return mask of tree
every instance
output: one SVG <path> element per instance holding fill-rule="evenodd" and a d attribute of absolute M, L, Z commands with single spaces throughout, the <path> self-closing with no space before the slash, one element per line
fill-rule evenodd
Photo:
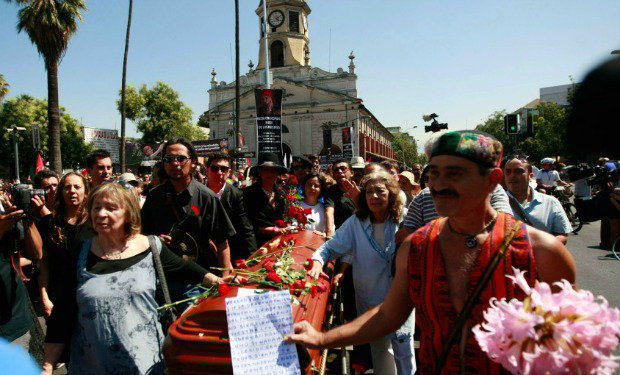
<path fill-rule="evenodd" d="M 411 166 L 419 161 L 416 142 L 411 140 L 407 133 L 394 133 L 393 136 L 392 147 L 394 151 L 395 157 L 398 161 L 404 162 L 407 166 Z"/>
<path fill-rule="evenodd" d="M 130 33 L 132 14 L 132 8 L 133 0 L 129 0 L 128 18 L 126 35 L 124 56 L 123 63 L 122 80 L 120 113 L 121 111 L 121 138 L 120 149 L 121 171 L 125 172 L 126 165 L 125 148 L 126 141 L 125 126 L 126 117 L 125 112 L 125 102 L 126 80 L 126 76 L 127 62 L 129 43 L 130 37 Z"/>
<path fill-rule="evenodd" d="M 23 170 L 28 170 L 30 166 L 34 166 L 36 156 L 36 152 L 33 147 L 30 132 L 33 125 L 39 125 L 42 151 L 45 155 L 49 151 L 48 144 L 49 135 L 47 126 L 48 122 L 48 104 L 46 100 L 39 99 L 26 95 L 21 95 L 3 103 L 0 112 L 0 154 L 7 159 L 14 153 L 13 145 L 9 133 L 4 130 L 15 126 L 24 127 L 28 130 L 18 132 L 19 146 L 19 160 Z M 64 108 L 60 107 L 60 123 L 61 137 L 60 141 L 63 152 L 65 166 L 75 168 L 79 165 L 84 166 L 86 156 L 92 151 L 93 146 L 84 142 L 79 121 L 70 116 Z M 8 163 L 4 163 L 0 170 L 1 174 L 8 175 Z"/>
<path fill-rule="evenodd" d="M 146 143 L 153 143 L 179 136 L 185 137 L 191 140 L 205 139 L 205 135 L 200 129 L 192 124 L 192 111 L 180 100 L 177 92 L 171 87 L 161 82 L 157 82 L 150 90 L 143 84 L 138 91 L 129 85 L 126 90 L 126 117 L 135 122 L 138 130 L 143 134 L 142 141 Z M 120 98 L 117 102 L 119 112 L 121 103 Z"/>
<path fill-rule="evenodd" d="M 50 160 L 52 168 L 58 173 L 62 173 L 62 165 L 60 131 L 61 125 L 59 109 L 58 80 L 58 65 L 68 46 L 69 40 L 77 29 L 77 21 L 82 19 L 81 12 L 86 10 L 85 0 L 13 0 L 24 7 L 18 11 L 18 22 L 17 26 L 18 32 L 26 31 L 32 43 L 36 45 L 39 54 L 44 58 L 48 87 L 48 123 Z"/>
<path fill-rule="evenodd" d="M 535 137 L 524 140 L 521 145 L 523 152 L 530 156 L 530 160 L 538 161 L 545 157 L 552 157 L 556 158 L 568 156 L 568 152 L 566 139 L 566 128 L 568 117 L 566 108 L 551 102 L 542 102 L 537 106 L 540 116 L 534 121 Z"/>
<path fill-rule="evenodd" d="M 4 78 L 4 77 L 1 73 L 0 76 L 0 102 L 2 102 L 2 101 L 9 91 L 9 85 Z"/>

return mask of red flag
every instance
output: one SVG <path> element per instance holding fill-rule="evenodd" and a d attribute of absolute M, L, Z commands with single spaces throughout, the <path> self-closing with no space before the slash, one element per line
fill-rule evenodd
<path fill-rule="evenodd" d="M 35 167 L 35 174 L 38 173 L 44 169 L 44 165 L 42 157 L 40 152 L 38 152 L 37 155 Z"/>

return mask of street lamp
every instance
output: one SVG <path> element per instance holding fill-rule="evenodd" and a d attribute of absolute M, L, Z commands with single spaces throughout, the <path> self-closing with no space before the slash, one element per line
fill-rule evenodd
<path fill-rule="evenodd" d="M 25 131 L 27 129 L 23 127 L 14 126 L 12 129 L 6 128 L 8 129 L 4 129 L 8 132 L 12 132 L 14 145 L 15 155 L 15 162 L 16 182 L 20 184 L 19 167 L 19 162 L 18 141 L 17 132 L 21 130 L 21 131 Z"/>

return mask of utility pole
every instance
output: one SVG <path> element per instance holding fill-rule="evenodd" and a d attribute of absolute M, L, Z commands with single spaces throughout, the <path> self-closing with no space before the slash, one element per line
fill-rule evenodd
<path fill-rule="evenodd" d="M 235 61 L 235 66 L 236 70 L 235 75 L 236 76 L 235 83 L 235 124 L 234 128 L 235 136 L 235 143 L 234 141 L 235 152 L 239 152 L 240 142 L 240 127 L 239 123 L 240 119 L 240 70 L 239 33 L 239 0 L 235 0 L 235 54 L 236 52 Z"/>
<path fill-rule="evenodd" d="M 263 13 L 264 35 L 264 53 L 265 81 L 266 89 L 270 89 L 269 68 L 268 37 L 267 8 L 266 4 L 267 0 L 263 0 Z"/>

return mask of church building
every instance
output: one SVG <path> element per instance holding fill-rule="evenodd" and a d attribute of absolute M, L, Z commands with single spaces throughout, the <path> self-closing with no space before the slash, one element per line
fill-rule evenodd
<path fill-rule="evenodd" d="M 269 0 L 267 4 L 268 42 L 270 73 L 272 78 L 271 89 L 283 89 L 282 110 L 282 145 L 285 156 L 304 154 L 337 155 L 343 152 L 342 128 L 353 127 L 353 156 L 361 156 L 366 160 L 378 161 L 395 158 L 391 144 L 393 139 L 391 134 L 363 103 L 357 94 L 355 66 L 353 51 L 348 57 L 350 61 L 347 72 L 340 67 L 333 73 L 311 65 L 308 20 L 311 11 L 305 0 Z M 240 129 L 243 136 L 244 150 L 256 151 L 256 111 L 254 90 L 265 88 L 263 75 L 265 67 L 264 55 L 263 8 L 261 2 L 256 10 L 260 35 L 258 64 L 255 70 L 251 60 L 248 73 L 240 76 Z M 231 148 L 234 143 L 235 82 L 218 82 L 215 70 L 213 70 L 209 95 L 209 108 L 207 113 L 211 139 L 228 137 Z"/>

